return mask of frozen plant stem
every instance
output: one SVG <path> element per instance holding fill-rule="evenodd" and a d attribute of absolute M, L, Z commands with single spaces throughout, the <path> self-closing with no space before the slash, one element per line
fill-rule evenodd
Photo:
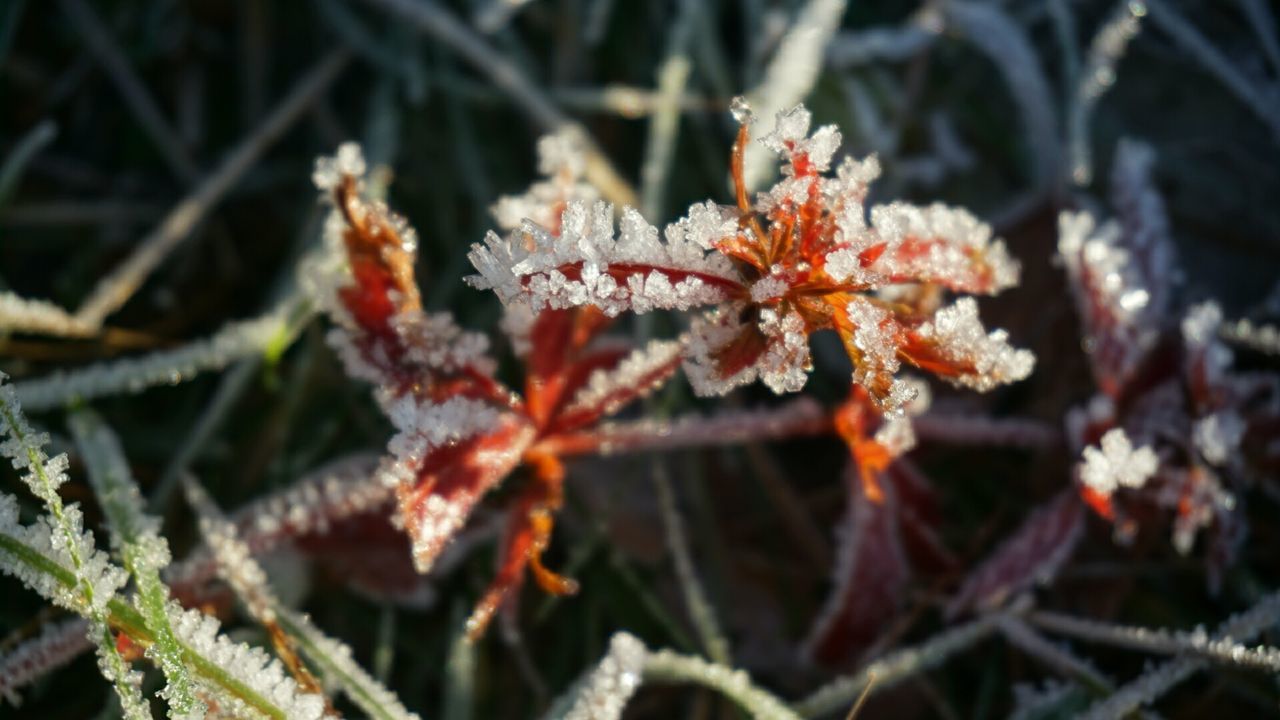
<path fill-rule="evenodd" d="M 1197 656 L 1227 666 L 1243 667 L 1280 674 L 1280 649 L 1264 646 L 1251 648 L 1233 640 L 1211 638 L 1203 631 L 1184 632 L 1111 624 L 1073 617 L 1048 611 L 1036 611 L 1027 616 L 1030 622 L 1050 632 L 1091 642 L 1156 654 L 1169 655 L 1185 654 Z"/>
<path fill-rule="evenodd" d="M 668 182 L 679 133 L 680 115 L 680 100 L 685 90 L 691 67 L 688 51 L 689 38 L 695 18 L 697 0 L 683 0 L 669 35 L 669 52 L 658 72 L 658 90 L 654 112 L 650 120 L 645 160 L 641 168 L 641 209 L 644 216 L 655 222 L 664 218 L 665 189 Z"/>
<path fill-rule="evenodd" d="M 1092 40 L 1083 73 L 1078 77 L 1075 92 L 1068 109 L 1068 135 L 1071 180 L 1082 187 L 1088 185 L 1093 178 L 1092 155 L 1089 133 L 1093 111 L 1101 97 L 1115 84 L 1118 66 L 1130 42 L 1139 33 L 1141 20 L 1146 15 L 1146 6 L 1138 0 L 1121 0 Z"/>
<path fill-rule="evenodd" d="M 8 437 L 0 446 L 0 453 L 9 458 L 15 469 L 28 471 L 22 478 L 30 489 L 43 503 L 48 513 L 47 531 L 51 534 L 45 541 L 53 552 L 64 554 L 71 567 L 68 585 L 75 589 L 60 595 L 63 604 L 83 614 L 90 622 L 90 633 L 98 647 L 101 671 L 114 685 L 126 718 L 133 720 L 150 717 L 150 711 L 141 696 L 139 686 L 141 678 L 121 655 L 108 622 L 107 604 L 125 580 L 123 573 L 109 564 L 94 547 L 91 535 L 83 531 L 81 514 L 77 506 L 64 507 L 57 489 L 67 480 L 66 471 L 69 462 L 64 454 L 49 459 L 42 448 L 47 441 L 47 436 L 33 434 L 21 411 L 11 387 L 0 385 L 0 435 Z M 10 516 L 0 526 L 17 525 L 16 508 L 8 496 L 0 496 L 0 515 Z M 14 549 L 0 545 L 0 551 L 14 557 Z M 35 535 L 44 532 L 39 528 L 33 528 Z M 0 384 L 8 378 L 0 373 Z"/>
<path fill-rule="evenodd" d="M 70 371 L 56 371 L 46 376 L 18 383 L 14 386 L 17 396 L 27 409 L 46 410 L 60 406 L 74 400 L 87 400 L 120 393 L 136 393 L 153 386 L 182 382 L 201 372 L 220 369 L 239 359 L 265 354 L 288 346 L 312 314 L 306 299 L 294 295 L 275 310 L 257 318 L 228 324 L 212 335 L 170 350 L 163 350 L 146 355 L 103 362 Z"/>
<path fill-rule="evenodd" d="M 298 656 L 299 651 L 332 683 L 340 687 L 367 716 L 379 720 L 419 720 L 417 715 L 409 712 L 394 694 L 355 663 L 349 647 L 323 634 L 306 616 L 284 608 L 272 590 L 265 572 L 252 556 L 250 548 L 240 537 L 235 527 L 193 479 L 183 484 L 189 502 L 198 515 L 200 528 L 219 565 L 219 573 L 231 587 L 254 619 L 267 629 L 279 656 L 304 691 L 323 697 L 324 690 Z"/>
<path fill-rule="evenodd" d="M 649 653 L 645 661 L 643 675 L 645 680 L 659 684 L 681 682 L 698 684 L 721 692 L 757 720 L 800 720 L 800 716 L 774 695 L 754 685 L 745 671 L 706 661 L 701 658 L 678 654 L 668 650 Z"/>
<path fill-rule="evenodd" d="M 818 80 L 828 44 L 839 27 L 846 9 L 846 0 L 810 0 L 800 10 L 793 24 L 782 39 L 775 55 L 765 70 L 763 80 L 747 94 L 747 99 L 760 117 L 767 121 L 779 113 L 804 100 Z M 762 144 L 754 143 L 746 148 L 745 175 L 747 187 L 754 190 L 764 185 L 775 171 L 775 166 L 770 152 Z"/>
<path fill-rule="evenodd" d="M 1056 646 L 1034 630 L 1022 618 L 1006 613 L 998 616 L 996 621 L 1001 633 L 1009 643 L 1065 677 L 1083 682 L 1093 691 L 1104 694 L 1114 690 L 1113 685 L 1095 669 L 1066 650 Z"/>
<path fill-rule="evenodd" d="M 683 521 L 678 510 L 674 491 L 667 474 L 665 464 L 659 459 L 652 463 L 652 476 L 657 495 L 667 543 L 670 550 L 678 579 L 690 617 L 699 635 L 706 654 L 712 661 L 724 665 L 731 664 L 729 646 L 695 570 Z"/>
<path fill-rule="evenodd" d="M 113 545 L 135 583 L 135 604 L 153 638 L 149 654 L 163 672 L 169 684 L 164 692 L 172 714 L 183 718 L 196 711 L 198 700 L 182 659 L 182 651 L 169 620 L 167 606 L 170 601 L 168 589 L 161 580 L 160 572 L 170 561 L 169 544 L 158 534 L 159 521 L 145 515 L 142 497 L 130 472 L 118 439 L 97 414 L 87 409 L 75 412 L 70 419 L 70 427 L 87 466 L 91 483 L 109 524 Z"/>
<path fill-rule="evenodd" d="M 797 704 L 796 708 L 800 715 L 807 718 L 823 717 L 843 710 L 854 703 L 870 684 L 874 683 L 873 692 L 889 688 L 906 679 L 940 664 L 955 654 L 971 647 L 988 636 L 995 627 L 995 616 L 985 616 L 970 622 L 950 628 L 919 645 L 896 650 L 869 664 L 857 673 L 834 681 L 822 687 Z"/>
<path fill-rule="evenodd" d="M 1201 657 L 1183 655 L 1149 670 L 1108 697 L 1092 706 L 1079 717 L 1089 720 L 1115 720 L 1126 717 L 1143 706 L 1156 700 L 1187 678 L 1206 667 L 1209 661 Z M 1274 593 L 1266 596 L 1250 609 L 1227 620 L 1219 626 L 1215 635 L 1215 640 L 1235 639 L 1246 640 L 1267 629 L 1275 626 L 1280 619 L 1280 594 Z"/>

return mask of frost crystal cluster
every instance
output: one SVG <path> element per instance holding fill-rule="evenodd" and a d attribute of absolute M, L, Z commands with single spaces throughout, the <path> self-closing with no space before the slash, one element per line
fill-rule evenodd
<path fill-rule="evenodd" d="M 867 389 L 884 412 L 897 412 L 911 399 L 910 389 L 895 376 L 902 362 L 924 368 L 953 383 L 984 391 L 1026 377 L 1035 361 L 1029 352 L 1010 347 L 1004 332 L 985 332 L 970 297 L 944 306 L 943 292 L 992 295 L 1017 284 L 1018 267 L 988 227 L 965 211 L 936 204 L 921 208 L 898 202 L 866 209 L 867 186 L 880 174 L 877 159 L 834 161 L 842 137 L 833 125 L 810 132 L 811 115 L 802 105 L 778 114 L 775 128 L 759 142 L 782 159 L 782 178 L 768 191 L 750 198 L 743 176 L 743 159 L 752 117 L 745 100 L 737 99 L 733 110 L 741 126 L 732 160 L 737 205 L 697 204 L 661 234 L 630 208 L 622 209 L 619 231 L 615 229 L 610 205 L 569 201 L 559 227 L 541 225 L 533 217 L 503 238 L 491 232 L 483 244 L 474 245 L 470 257 L 479 274 L 471 279 L 476 287 L 493 289 L 506 304 L 529 304 L 533 309 L 593 306 L 610 315 L 711 307 L 693 322 L 684 351 L 686 376 L 699 394 L 715 396 L 759 379 L 779 394 L 802 389 L 811 367 L 808 336 L 819 330 L 836 329 L 855 367 L 853 381 Z"/>

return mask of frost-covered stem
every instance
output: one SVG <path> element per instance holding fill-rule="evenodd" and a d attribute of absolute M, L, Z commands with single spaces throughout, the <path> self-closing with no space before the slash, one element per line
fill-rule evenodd
<path fill-rule="evenodd" d="M 516 65 L 496 52 L 477 34 L 435 3 L 425 0 L 365 0 L 370 4 L 394 14 L 454 51 L 510 96 L 530 117 L 549 134 L 570 126 L 578 129 L 586 144 L 587 164 L 585 172 L 587 178 L 607 198 L 619 205 L 636 205 L 636 192 L 612 165 L 603 152 L 580 126 L 569 118 L 532 83 Z"/>
<path fill-rule="evenodd" d="M 1146 13 L 1145 5 L 1139 0 L 1120 0 L 1111 14 L 1094 36 L 1082 71 L 1076 82 L 1074 97 L 1069 101 L 1067 123 L 1071 179 L 1079 186 L 1090 184 L 1093 176 L 1089 131 L 1094 109 L 1101 98 L 1115 83 L 1118 65 L 1126 51 L 1129 43 L 1138 33 L 1141 19 Z"/>
<path fill-rule="evenodd" d="M 87 626 L 81 618 L 75 618 L 61 623 L 45 625 L 40 635 L 8 649 L 0 658 L 0 701 L 5 700 L 16 706 L 20 700 L 17 690 L 39 678 L 69 663 L 84 652 L 89 646 L 86 636 Z"/>
<path fill-rule="evenodd" d="M 914 21 L 898 26 L 873 27 L 855 31 L 840 32 L 834 37 L 827 48 L 826 61 L 831 68 L 842 70 L 875 63 L 902 62 L 927 49 L 937 39 L 937 34 L 927 30 Z"/>
<path fill-rule="evenodd" d="M 375 475 L 379 457 L 374 455 L 357 454 L 338 459 L 308 474 L 284 490 L 261 498 L 234 512 L 232 517 L 240 537 L 253 555 L 262 555 L 295 538 L 313 534 L 323 534 L 331 527 L 351 517 L 377 512 L 390 512 L 394 492 Z M 182 561 L 171 566 L 166 578 L 171 585 L 197 588 L 215 575 L 217 565 L 206 548 L 201 548 Z"/>
<path fill-rule="evenodd" d="M 168 543 L 158 535 L 158 521 L 145 515 L 140 491 L 130 472 L 118 439 L 97 414 L 85 409 L 71 415 L 70 426 L 89 472 L 90 481 L 110 527 L 113 545 L 121 557 L 125 568 L 134 579 L 136 588 L 134 603 L 153 639 L 147 655 L 160 667 L 168 683 L 165 695 L 172 715 L 180 717 L 199 716 L 201 708 L 182 660 L 182 650 L 173 631 L 166 608 L 169 601 L 169 591 L 160 578 L 160 570 L 170 562 Z"/>
<path fill-rule="evenodd" d="M 112 583 L 91 577 L 86 566 L 85 543 L 89 543 L 88 551 L 92 553 L 92 535 L 82 534 L 78 510 L 73 515 L 64 508 L 57 488 L 65 479 L 66 457 L 60 456 L 49 460 L 41 446 L 47 440 L 32 435 L 11 387 L 0 387 L 0 420 L 4 424 L 2 435 L 9 435 L 0 450 L 13 461 L 15 468 L 28 470 L 24 480 L 36 496 L 42 500 L 51 520 L 51 530 L 61 538 L 50 538 L 50 545 L 65 552 L 71 564 L 71 584 L 79 596 L 74 604 L 77 610 L 90 620 L 89 634 L 96 639 L 102 672 L 113 682 L 126 718 L 151 718 L 150 710 L 140 693 L 137 676 L 120 654 L 108 623 L 106 602 L 110 598 L 99 598 L 97 583 L 102 582 L 107 593 L 112 590 Z M 0 372 L 0 383 L 8 379 Z"/>
<path fill-rule="evenodd" d="M 659 451 L 668 452 L 695 447 L 718 446 L 828 434 L 834 431 L 829 415 L 811 398 L 802 398 L 776 408 L 730 411 L 708 417 L 687 416 L 671 420 L 644 420 L 629 422 L 605 423 L 591 430 L 554 436 L 539 443 L 537 447 L 562 457 L 592 454 L 609 455 Z"/>
<path fill-rule="evenodd" d="M 1083 682 L 1096 691 L 1104 693 L 1114 690 L 1112 684 L 1095 669 L 1063 648 L 1054 645 L 1028 625 L 1022 618 L 1006 613 L 997 616 L 996 623 L 1001 633 L 1008 642 L 1063 675 Z"/>
<path fill-rule="evenodd" d="M 1181 656 L 1147 671 L 1136 679 L 1118 689 L 1114 694 L 1090 707 L 1081 717 L 1090 720 L 1111 720 L 1125 717 L 1141 707 L 1154 701 L 1187 678 L 1208 666 L 1209 661 L 1203 657 Z M 1214 638 L 1219 639 L 1247 640 L 1266 629 L 1280 623 L 1280 593 L 1274 593 L 1265 597 L 1251 608 L 1219 625 Z"/>
<path fill-rule="evenodd" d="M 1011 447 L 1031 449 L 1051 448 L 1061 445 L 1063 439 L 1060 431 L 1049 424 L 1030 418 L 993 418 L 977 415 L 967 415 L 933 412 L 914 417 L 911 421 L 913 430 L 920 442 L 933 442 L 950 445 Z"/>
<path fill-rule="evenodd" d="M 657 493 L 667 544 L 671 551 L 676 573 L 691 620 L 700 637 L 705 652 L 712 661 L 724 665 L 731 665 L 729 645 L 695 570 L 684 525 L 677 506 L 675 495 L 663 461 L 654 460 L 652 477 Z"/>
<path fill-rule="evenodd" d="M 136 393 L 153 386 L 180 383 L 202 372 L 218 370 L 241 358 L 271 353 L 289 345 L 311 316 L 312 311 L 308 302 L 299 295 L 281 304 L 276 310 L 254 319 L 230 323 L 212 335 L 173 349 L 158 351 L 147 355 L 104 362 L 69 371 L 57 371 L 41 378 L 15 383 L 14 388 L 18 398 L 28 410 L 48 410 L 75 400 L 89 400 L 99 397 L 123 393 Z"/>
<path fill-rule="evenodd" d="M 8 291 L 2 291 L 0 295 L 0 331 L 33 333 L 61 337 L 81 337 L 93 334 L 95 329 L 82 324 L 60 307 L 44 300 L 24 298 Z"/>
<path fill-rule="evenodd" d="M 465 611 L 460 611 L 462 606 L 458 604 L 455 608 L 456 623 L 458 629 L 451 643 L 444 670 L 445 680 L 444 697 L 441 716 L 444 720 L 472 720 L 474 707 L 476 674 L 476 644 L 468 638 L 465 626 Z"/>
<path fill-rule="evenodd" d="M 133 254 L 99 283 L 75 313 L 76 320 L 84 324 L 98 328 L 106 317 L 120 308 L 163 260 L 205 217 L 211 209 L 254 164 L 267 148 L 274 143 L 335 80 L 349 59 L 349 52 L 341 48 L 331 52 L 298 81 L 283 100 L 253 132 L 230 151 L 220 166 L 202 180 L 192 193 L 174 207 L 157 228 L 140 241 Z"/>
<path fill-rule="evenodd" d="M 1231 639 L 1217 639 L 1209 637 L 1203 630 L 1186 632 L 1111 624 L 1073 617 L 1048 611 L 1036 611 L 1027 617 L 1031 623 L 1050 632 L 1092 642 L 1157 654 L 1189 654 L 1230 666 L 1248 667 L 1268 672 L 1280 672 L 1280 649 L 1264 646 L 1249 648 Z"/>
<path fill-rule="evenodd" d="M 390 512 L 393 491 L 372 476 L 379 460 L 376 455 L 354 455 L 338 460 L 310 473 L 283 491 L 260 499 L 237 511 L 232 517 L 244 541 L 255 555 L 265 554 L 294 538 L 314 533 L 319 533 L 351 516 L 385 511 Z M 187 593 L 197 593 L 216 573 L 217 563 L 202 548 L 188 558 L 170 566 L 164 576 L 171 586 Z M 84 620 L 69 622 L 79 628 L 76 638 L 66 640 L 66 654 L 77 655 L 90 648 Z M 34 668 L 29 678 L 24 677 L 7 688 L 27 683 L 42 673 L 42 668 Z M 4 663 L 0 661 L 0 693 L 5 692 Z"/>
<path fill-rule="evenodd" d="M 745 671 L 714 663 L 695 656 L 683 655 L 667 650 L 649 653 L 644 664 L 643 676 L 646 681 L 661 683 L 687 682 L 704 686 L 721 692 L 757 720 L 800 720 L 800 716 L 773 694 L 753 684 L 749 676 Z"/>
<path fill-rule="evenodd" d="M 82 619 L 75 619 L 45 625 L 40 634 L 9 648 L 0 659 L 0 701 L 8 700 L 11 705 L 19 705 L 18 689 L 76 659 L 88 646 L 84 637 L 87 627 Z"/>
<path fill-rule="evenodd" d="M 940 664 L 955 654 L 972 646 L 991 633 L 995 625 L 995 616 L 984 616 L 968 623 L 945 630 L 920 645 L 896 650 L 869 664 L 857 673 L 834 681 L 822 687 L 797 704 L 796 708 L 801 716 L 810 718 L 823 716 L 846 709 L 874 682 L 873 692 L 884 689 Z"/>
<path fill-rule="evenodd" d="M 265 697 L 232 676 L 215 662 L 183 644 L 183 663 L 206 683 L 245 703 L 250 707 L 273 719 L 288 720 L 286 713 Z M 0 555 L 4 555 L 27 571 L 48 578 L 67 591 L 74 592 L 79 588 L 74 571 L 14 537 L 0 531 Z M 114 598 L 106 604 L 106 621 L 108 625 L 126 636 L 133 642 L 143 647 L 148 646 L 153 640 L 140 614 L 126 602 L 118 598 Z M 114 648 L 114 636 L 111 640 Z"/>
<path fill-rule="evenodd" d="M 248 548 L 239 538 L 234 527 L 194 478 L 186 477 L 184 487 L 188 503 L 196 513 L 201 534 L 213 553 L 217 563 L 219 576 L 228 584 L 254 620 L 267 630 L 277 654 L 304 691 L 323 696 L 323 691 L 309 669 L 298 658 L 295 638 L 281 627 L 276 609 L 279 604 L 268 584 L 266 573 L 253 558 Z"/>
<path fill-rule="evenodd" d="M 276 605 L 275 609 L 280 626 L 297 642 L 299 650 L 319 669 L 326 680 L 338 686 L 369 717 L 379 720 L 419 720 L 418 715 L 407 710 L 393 693 L 356 663 L 352 658 L 350 648 L 338 641 L 325 635 L 305 616 Z"/>
<path fill-rule="evenodd" d="M 641 683 L 643 668 L 650 654 L 641 641 L 626 632 L 618 632 L 611 637 L 608 650 L 596 666 L 556 700 L 543 716 L 543 720 L 620 720 L 627 704 Z"/>
<path fill-rule="evenodd" d="M 1241 319 L 1234 322 L 1226 322 L 1221 325 L 1220 334 L 1225 340 L 1273 357 L 1280 356 L 1280 328 L 1275 325 L 1257 324 L 1245 319 Z"/>
<path fill-rule="evenodd" d="M 192 480 L 183 485 L 190 503 L 197 512 L 202 533 L 218 560 L 220 574 L 231 586 L 255 620 L 271 631 L 279 653 L 304 690 L 320 693 L 320 688 L 308 670 L 298 662 L 295 651 L 299 651 L 333 684 L 339 687 L 370 717 L 380 720 L 418 720 L 416 715 L 406 710 L 395 695 L 354 662 L 350 648 L 320 631 L 307 617 L 284 608 L 270 587 L 266 574 L 252 556 L 249 548 L 240 538 L 234 525 L 226 519 L 201 487 Z"/>

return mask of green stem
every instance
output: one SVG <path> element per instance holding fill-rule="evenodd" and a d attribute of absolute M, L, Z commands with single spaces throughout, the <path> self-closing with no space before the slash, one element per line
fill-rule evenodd
<path fill-rule="evenodd" d="M 226 673 L 223 669 L 188 646 L 178 641 L 183 659 L 196 674 L 265 715 L 280 720 L 287 720 L 285 713 L 248 686 Z M 20 563 L 31 569 L 51 577 L 66 589 L 73 589 L 78 585 L 74 572 L 13 537 L 0 533 L 0 552 L 6 553 Z M 148 629 L 141 613 L 120 598 L 114 598 L 107 604 L 107 622 L 109 626 L 126 635 L 133 642 L 143 647 L 150 645 L 155 639 Z"/>

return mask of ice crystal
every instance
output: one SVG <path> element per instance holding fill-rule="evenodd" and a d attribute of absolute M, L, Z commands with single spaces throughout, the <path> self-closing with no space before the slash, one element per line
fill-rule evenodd
<path fill-rule="evenodd" d="M 1124 430 L 1117 428 L 1107 432 L 1101 439 L 1100 448 L 1086 447 L 1083 452 L 1083 461 L 1079 467 L 1079 479 L 1085 486 L 1104 496 L 1109 496 L 1120 488 L 1138 489 L 1142 487 L 1157 471 L 1159 460 L 1155 452 L 1149 447 L 1143 446 L 1135 448 Z"/>
<path fill-rule="evenodd" d="M 1225 466 L 1240 446 L 1246 427 L 1244 420 L 1235 412 L 1230 409 L 1208 415 L 1196 421 L 1192 433 L 1194 444 L 1206 461 L 1212 465 Z"/>
<path fill-rule="evenodd" d="M 70 425 L 88 469 L 91 483 L 107 518 L 113 547 L 134 580 L 135 587 L 134 602 L 152 639 L 146 653 L 162 670 L 168 683 L 161 693 L 169 703 L 171 715 L 189 720 L 199 717 L 203 707 L 193 693 L 191 679 L 165 610 L 170 595 L 159 574 L 171 561 L 168 543 L 159 533 L 159 520 L 145 513 L 141 492 L 130 471 L 118 439 L 108 426 L 92 411 L 85 409 L 72 414 Z"/>
<path fill-rule="evenodd" d="M 4 374 L 0 372 L 0 437 L 0 454 L 10 460 L 15 470 L 24 471 L 22 478 L 35 496 L 42 500 L 47 512 L 30 525 L 19 523 L 16 501 L 8 494 L 0 494 L 0 535 L 66 570 L 72 579 L 71 585 L 64 585 L 55 576 L 24 561 L 22 556 L 0 549 L 0 571 L 13 575 L 30 588 L 55 603 L 88 619 L 89 635 L 97 645 L 100 672 L 114 686 L 126 719 L 143 720 L 152 716 L 140 692 L 141 677 L 120 654 L 107 623 L 107 605 L 128 580 L 127 572 L 113 564 L 107 554 L 97 549 L 92 534 L 84 529 L 82 515 L 77 505 L 63 505 L 58 489 L 67 479 L 68 459 L 62 454 L 50 459 L 43 449 L 49 436 L 35 433 L 27 423 L 17 399 Z"/>
<path fill-rule="evenodd" d="M 559 235 L 530 221 L 504 239 L 491 232 L 483 245 L 473 244 L 469 257 L 480 274 L 468 279 L 477 288 L 494 290 L 505 304 L 525 295 L 534 310 L 595 305 L 612 317 L 626 310 L 644 312 L 655 309 L 686 309 L 723 301 L 741 282 L 731 265 L 695 240 L 703 230 L 696 227 L 684 232 L 667 232 L 667 243 L 660 242 L 657 231 L 632 208 L 624 208 L 616 240 L 610 203 L 571 201 L 564 211 Z"/>
<path fill-rule="evenodd" d="M 438 448 L 459 442 L 494 428 L 499 420 L 499 412 L 488 404 L 466 398 L 450 398 L 440 403 L 419 399 L 412 396 L 403 396 L 394 401 L 387 410 L 391 421 L 398 431 L 388 443 L 388 450 L 398 460 L 386 469 L 385 481 L 390 485 L 413 481 L 415 477 L 413 471 L 429 453 Z"/>
<path fill-rule="evenodd" d="M 1023 379 L 1029 375 L 1034 366 L 1034 357 L 1030 351 L 1011 348 L 1007 341 L 1007 334 L 1004 330 L 985 331 L 980 322 L 976 302 L 973 298 L 965 297 L 937 313 L 933 322 L 924 324 L 918 331 L 919 335 L 939 347 L 939 355 L 966 370 L 946 378 L 954 383 L 982 391 L 987 391 L 999 385 Z"/>
<path fill-rule="evenodd" d="M 505 231 L 516 231 L 527 218 L 542 227 L 557 228 L 564 208 L 571 201 L 592 202 L 600 198 L 598 191 L 583 180 L 586 167 L 586 156 L 581 129 L 569 127 L 543 137 L 537 143 L 538 169 L 547 179 L 533 183 L 523 195 L 501 197 L 491 210 L 498 225 Z"/>

